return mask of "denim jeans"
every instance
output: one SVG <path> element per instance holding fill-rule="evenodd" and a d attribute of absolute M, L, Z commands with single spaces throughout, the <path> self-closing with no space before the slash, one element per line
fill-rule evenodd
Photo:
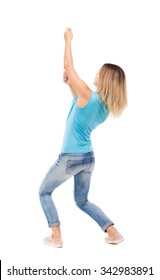
<path fill-rule="evenodd" d="M 74 199 L 78 207 L 83 211 L 88 214 L 91 218 L 95 220 L 104 232 L 110 225 L 113 225 L 113 223 L 104 213 L 99 207 L 92 203 L 88 201 L 88 195 L 90 184 L 91 177 L 95 162 L 94 153 L 92 152 L 82 154 L 73 154 L 61 153 L 53 166 L 49 170 L 40 187 L 39 193 L 41 205 L 48 222 L 49 227 L 58 226 L 60 225 L 58 214 L 54 203 L 51 196 L 53 191 L 59 186 L 67 180 L 73 176 L 74 176 Z"/>

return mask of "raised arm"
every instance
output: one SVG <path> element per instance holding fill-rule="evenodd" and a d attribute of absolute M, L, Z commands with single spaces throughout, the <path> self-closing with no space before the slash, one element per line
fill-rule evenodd
<path fill-rule="evenodd" d="M 88 101 L 90 97 L 91 91 L 91 90 L 85 82 L 80 79 L 73 66 L 73 60 L 72 55 L 71 42 L 73 37 L 72 30 L 69 28 L 67 28 L 65 33 L 64 34 L 65 43 L 64 58 L 64 68 L 69 80 L 70 84 L 74 91 L 78 96 L 78 105 L 81 106 L 85 105 Z"/>
<path fill-rule="evenodd" d="M 71 85 L 71 84 L 68 77 L 66 72 L 64 71 L 63 75 L 63 79 L 64 83 L 68 85 L 72 94 L 73 97 L 77 96 L 76 92 L 75 91 Z"/>

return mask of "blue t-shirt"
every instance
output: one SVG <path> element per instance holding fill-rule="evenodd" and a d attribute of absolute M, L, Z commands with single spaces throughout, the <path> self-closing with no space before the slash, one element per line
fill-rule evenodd
<path fill-rule="evenodd" d="M 77 106 L 77 96 L 73 98 L 72 104 L 66 122 L 64 137 L 62 146 L 61 153 L 72 153 L 77 154 L 86 153 L 92 151 L 91 134 L 92 131 L 100 124 L 105 121 L 109 113 L 108 107 L 103 103 L 99 94 L 93 91 L 92 92 L 90 98 L 86 106 L 81 108 Z"/>

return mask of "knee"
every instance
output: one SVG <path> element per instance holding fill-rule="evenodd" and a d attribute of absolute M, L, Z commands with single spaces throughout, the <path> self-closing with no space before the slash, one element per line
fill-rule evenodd
<path fill-rule="evenodd" d="M 39 194 L 38 192 L 39 196 L 40 197 L 41 197 L 47 194 L 46 189 L 44 184 L 41 184 L 41 185 L 39 189 Z"/>
<path fill-rule="evenodd" d="M 44 193 L 40 187 L 38 194 L 40 198 L 41 197 L 45 194 Z"/>
<path fill-rule="evenodd" d="M 77 206 L 81 209 L 83 209 L 87 202 L 86 198 L 85 200 L 83 199 L 76 199 L 75 202 Z"/>

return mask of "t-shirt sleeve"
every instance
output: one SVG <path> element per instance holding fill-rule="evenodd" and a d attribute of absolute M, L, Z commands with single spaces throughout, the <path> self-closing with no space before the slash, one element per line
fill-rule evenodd
<path fill-rule="evenodd" d="M 74 96 L 72 100 L 71 106 L 72 105 L 77 101 L 78 96 Z"/>

